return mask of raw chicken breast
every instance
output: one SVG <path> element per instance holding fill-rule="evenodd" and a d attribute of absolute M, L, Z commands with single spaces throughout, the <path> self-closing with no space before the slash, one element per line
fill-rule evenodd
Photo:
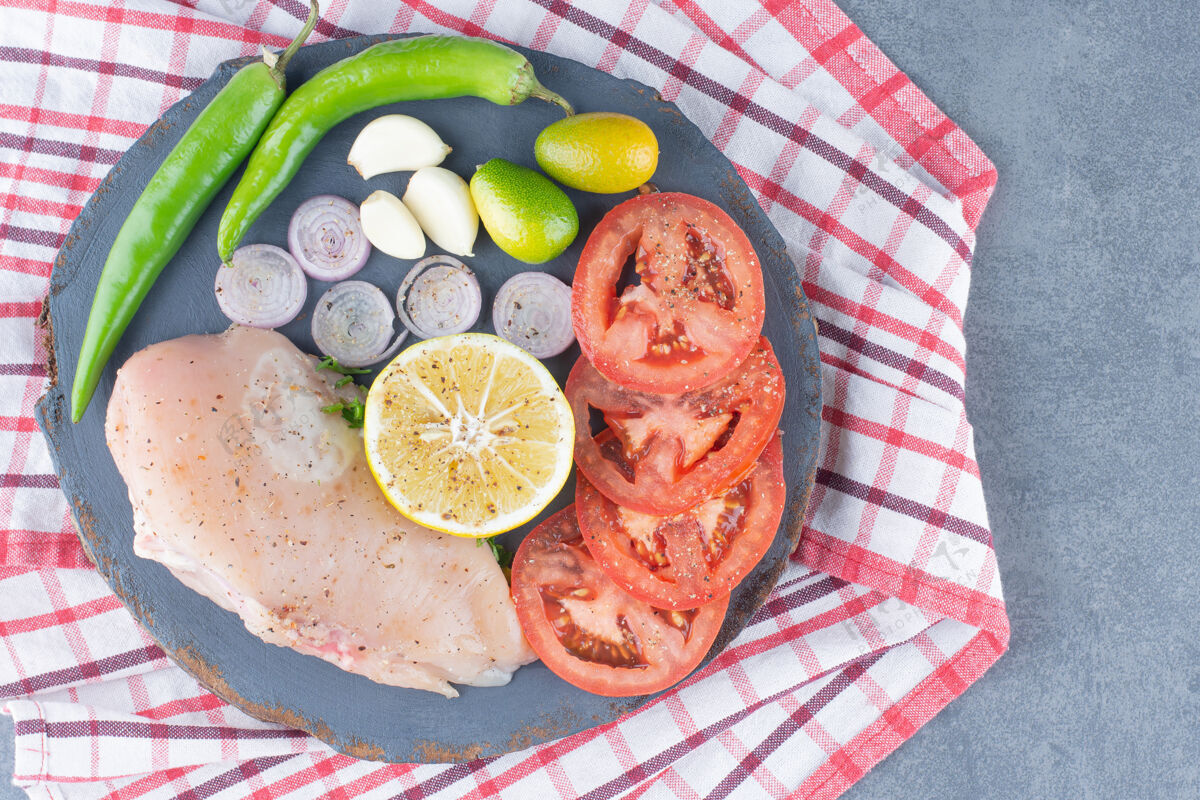
<path fill-rule="evenodd" d="M 340 415 L 320 411 L 354 388 L 334 389 L 335 373 L 315 370 L 316 362 L 276 332 L 235 326 L 222 334 L 189 336 L 151 346 L 133 355 L 119 371 L 106 420 L 107 443 L 129 490 L 134 516 L 134 553 L 164 563 L 184 584 L 240 616 L 250 632 L 268 642 L 317 656 L 381 683 L 458 695 L 450 683 L 489 686 L 506 684 L 517 667 L 535 659 L 521 633 L 505 579 L 489 548 L 470 540 L 441 535 L 408 521 L 388 504 L 370 474 L 359 431 L 349 428 Z"/>

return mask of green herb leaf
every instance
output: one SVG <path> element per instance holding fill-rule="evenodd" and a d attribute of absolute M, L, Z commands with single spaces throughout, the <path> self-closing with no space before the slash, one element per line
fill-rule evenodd
<path fill-rule="evenodd" d="M 365 411 L 365 406 L 359 398 L 346 403 L 336 403 L 320 408 L 325 413 L 340 413 L 347 423 L 350 428 L 362 428 L 364 423 Z"/>
<path fill-rule="evenodd" d="M 495 538 L 489 538 L 487 542 L 494 556 L 502 568 L 510 568 L 513 561 L 514 554 L 502 545 L 497 542 Z"/>
<path fill-rule="evenodd" d="M 347 375 L 366 374 L 370 372 L 370 368 L 356 368 L 346 367 L 340 364 L 336 359 L 331 356 L 327 356 L 320 361 L 316 368 L 317 370 L 328 369 L 343 375 Z"/>
<path fill-rule="evenodd" d="M 337 380 L 334 384 L 335 388 L 340 388 L 348 384 L 353 382 L 353 377 L 350 375 L 346 375 L 341 378 Z"/>

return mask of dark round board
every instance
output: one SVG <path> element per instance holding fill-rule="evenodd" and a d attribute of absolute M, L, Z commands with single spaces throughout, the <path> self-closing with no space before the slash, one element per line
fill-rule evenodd
<path fill-rule="evenodd" d="M 381 685 L 316 658 L 264 643 L 247 632 L 238 618 L 180 584 L 162 565 L 132 555 L 132 516 L 125 486 L 104 443 L 103 419 L 117 367 L 136 351 L 152 343 L 189 334 L 219 332 L 229 325 L 213 298 L 216 226 L 238 175 L 224 188 L 151 292 L 118 347 L 82 422 L 71 425 L 64 393 L 73 378 L 84 325 L 103 262 L 120 225 L 153 172 L 198 112 L 248 59 L 224 63 L 204 85 L 163 115 L 114 167 L 76 221 L 56 261 L 52 275 L 49 308 L 57 381 L 38 405 L 38 414 L 85 549 L 112 587 L 173 660 L 224 699 L 256 717 L 300 727 L 352 756 L 398 762 L 462 761 L 511 751 L 613 720 L 650 698 L 608 698 L 588 694 L 557 678 L 539 662 L 520 669 L 506 688 L 460 687 L 459 699 Z M 768 313 L 764 330 L 781 360 L 787 383 L 787 405 L 781 422 L 789 502 L 771 551 L 733 594 L 725 625 L 709 659 L 729 642 L 767 598 L 799 536 L 816 458 L 820 412 L 818 354 L 813 324 L 795 267 L 781 240 L 728 160 L 672 105 L 647 88 L 551 55 L 523 50 L 544 84 L 566 96 L 579 111 L 620 111 L 647 121 L 658 137 L 662 152 L 654 182 L 662 189 L 688 192 L 718 203 L 742 226 L 759 254 L 765 276 Z M 366 121 L 384 113 L 407 113 L 428 122 L 454 149 L 443 165 L 465 177 L 488 158 L 501 157 L 535 168 L 532 143 L 540 130 L 563 115 L 556 106 L 534 100 L 505 108 L 477 98 L 402 103 L 356 116 L 333 129 L 310 156 L 298 176 L 256 223 L 245 240 L 286 246 L 287 221 L 298 204 L 311 195 L 334 192 L 358 203 L 378 187 L 402 195 L 408 174 L 388 174 L 364 181 L 345 162 L 350 143 Z M 545 269 L 569 283 L 587 234 L 606 211 L 630 195 L 594 195 L 569 191 L 581 217 L 578 241 Z M 287 78 L 293 88 L 330 63 L 390 37 L 361 37 L 302 48 L 289 67 Z M 500 252 L 481 229 L 472 264 L 479 276 L 487 308 L 503 280 L 526 267 Z M 371 281 L 393 296 L 409 265 L 376 252 L 358 278 Z M 281 330 L 303 349 L 316 353 L 309 332 L 310 312 L 327 285 L 312 281 L 302 316 Z M 575 346 L 546 364 L 561 382 L 580 351 Z M 535 523 L 571 502 L 573 480 Z M 531 525 L 501 537 L 512 550 Z M 483 315 L 478 329 L 490 331 L 490 314 Z"/>

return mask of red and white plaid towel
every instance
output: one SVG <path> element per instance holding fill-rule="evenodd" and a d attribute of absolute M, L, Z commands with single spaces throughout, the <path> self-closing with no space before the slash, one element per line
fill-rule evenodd
<path fill-rule="evenodd" d="M 800 547 L 769 601 L 727 651 L 690 684 L 615 723 L 502 757 L 458 765 L 385 765 L 344 757 L 304 734 L 251 719 L 221 702 L 168 662 L 85 561 L 31 411 L 46 385 L 44 344 L 35 323 L 57 249 L 85 200 L 142 129 L 207 77 L 218 61 L 285 44 L 308 9 L 300 0 L 203 0 L 194 7 L 165 0 L 0 0 L 0 452 L 9 454 L 0 478 L 0 694 L 16 724 L 16 781 L 37 797 L 487 797 L 836 797 L 980 676 L 1006 649 L 1008 625 L 964 400 L 963 320 L 977 223 L 997 178 L 990 162 L 829 0 L 763 0 L 762 4 L 688 0 L 565 3 L 558 0 L 331 0 L 313 40 L 366 32 L 451 31 L 498 38 L 549 51 L 652 86 L 680 107 L 733 162 L 787 242 L 819 322 L 825 408 L 817 480 Z"/>

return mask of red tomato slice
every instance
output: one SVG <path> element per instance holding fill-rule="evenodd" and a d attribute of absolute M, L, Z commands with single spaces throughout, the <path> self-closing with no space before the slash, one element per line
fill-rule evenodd
<path fill-rule="evenodd" d="M 707 201 L 681 192 L 640 195 L 617 206 L 596 225 L 584 248 L 573 280 L 572 309 L 575 333 L 583 352 L 604 376 L 627 387 L 643 391 L 676 394 L 714 383 L 733 369 L 749 354 L 762 329 L 765 310 L 763 279 L 757 256 L 744 233 L 724 211 Z M 632 258 L 638 283 L 620 287 L 627 262 Z"/>
<path fill-rule="evenodd" d="M 783 410 L 785 393 L 782 372 L 768 341 L 764 337 L 737 369 L 712 386 L 679 395 L 651 394 L 628 389 L 605 379 L 584 357 L 578 360 L 567 379 L 565 391 L 573 410 L 576 428 L 575 461 L 580 471 L 602 493 L 617 504 L 647 514 L 666 516 L 678 513 L 732 485 L 752 467 L 776 429 Z M 599 411 L 607 427 L 597 433 L 592 433 L 593 411 Z"/>
<path fill-rule="evenodd" d="M 512 566 L 512 594 L 523 633 L 542 661 L 559 677 L 586 691 L 607 696 L 636 696 L 662 691 L 686 677 L 703 659 L 721 628 L 728 603 L 727 596 L 692 611 L 660 610 L 627 594 L 607 577 L 589 554 L 580 532 L 573 505 L 544 521 L 524 538 Z"/>
<path fill-rule="evenodd" d="M 576 504 L 580 527 L 590 553 L 608 576 L 631 595 L 659 608 L 692 609 L 727 595 L 758 564 L 773 542 L 786 501 L 781 448 L 777 434 L 764 450 L 753 470 L 737 484 L 677 515 L 666 517 L 647 515 L 620 507 L 603 496 L 581 476 L 577 476 Z"/>

